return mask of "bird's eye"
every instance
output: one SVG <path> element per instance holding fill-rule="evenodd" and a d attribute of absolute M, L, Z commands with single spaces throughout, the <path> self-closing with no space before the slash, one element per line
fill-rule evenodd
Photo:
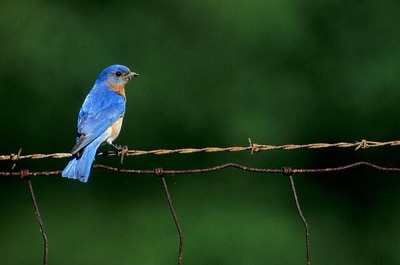
<path fill-rule="evenodd" d="M 117 71 L 116 74 L 117 77 L 121 76 L 121 72 L 119 71 Z"/>

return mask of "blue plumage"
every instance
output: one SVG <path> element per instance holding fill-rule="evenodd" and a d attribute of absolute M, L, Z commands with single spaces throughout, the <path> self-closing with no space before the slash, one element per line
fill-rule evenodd
<path fill-rule="evenodd" d="M 81 155 L 79 156 L 76 154 L 73 155 L 73 159 L 71 160 L 63 171 L 61 176 L 73 179 L 77 179 L 83 182 L 87 183 L 90 173 L 91 167 L 95 157 L 97 149 L 104 140 L 100 137 L 99 137 L 93 141 L 85 147 Z"/>
<path fill-rule="evenodd" d="M 78 117 L 76 145 L 72 149 L 73 158 L 62 172 L 62 176 L 73 179 L 78 179 L 83 182 L 87 182 L 92 164 L 96 154 L 97 148 L 104 142 L 111 144 L 117 137 L 119 133 L 125 111 L 125 104 L 126 100 L 125 93 L 125 85 L 132 77 L 139 76 L 135 73 L 130 71 L 127 67 L 120 65 L 113 65 L 103 70 L 96 81 L 92 89 L 87 96 L 80 110 Z"/>

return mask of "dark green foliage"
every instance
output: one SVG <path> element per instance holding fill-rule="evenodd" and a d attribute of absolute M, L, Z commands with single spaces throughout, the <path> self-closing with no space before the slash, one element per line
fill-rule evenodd
<path fill-rule="evenodd" d="M 273 145 L 367 140 L 386 141 L 399 139 L 400 53 L 399 15 L 400 1 L 298 1 L 294 0 L 212 1 L 38 1 L 6 1 L 0 7 L 0 57 L 1 139 L 0 154 L 16 153 L 21 146 L 23 154 L 69 152 L 74 144 L 77 114 L 83 101 L 101 70 L 112 63 L 124 64 L 141 75 L 127 86 L 127 110 L 121 134 L 115 143 L 142 150 L 164 148 L 245 146 L 249 136 L 256 143 Z M 32 182 L 49 237 L 49 264 L 173 264 L 177 261 L 178 238 L 160 180 L 156 177 L 119 175 L 93 169 L 88 184 L 56 177 L 35 177 Z M 183 264 L 305 264 L 305 242 L 302 223 L 297 214 L 287 178 L 279 175 L 256 175 L 230 169 L 213 174 L 167 177 L 172 197 L 185 237 Z M 299 198 L 310 226 L 312 259 L 314 264 L 395 264 L 400 262 L 398 221 L 399 183 L 397 175 L 362 169 L 339 174 L 295 176 Z M 207 167 L 227 162 L 235 162 L 256 167 L 279 168 L 285 166 L 300 168 L 334 166 L 365 160 L 387 166 L 400 166 L 397 147 L 369 150 L 322 150 L 274 151 L 255 154 L 235 153 L 128 157 L 122 167 L 137 169 L 189 169 Z M 0 180 L 0 264 L 37 264 L 41 262 L 42 242 L 25 182 L 15 179 Z M 67 163 L 67 159 L 21 161 L 18 167 L 33 170 L 61 170 Z M 117 157 L 100 157 L 95 162 L 119 166 Z M 9 171 L 10 163 L 0 163 L 1 171 Z"/>

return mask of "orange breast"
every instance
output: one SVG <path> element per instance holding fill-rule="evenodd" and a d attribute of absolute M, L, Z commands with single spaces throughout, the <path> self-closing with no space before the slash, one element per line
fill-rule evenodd
<path fill-rule="evenodd" d="M 118 94 L 122 96 L 126 99 L 125 93 L 125 89 L 124 84 L 108 84 L 109 87 Z"/>

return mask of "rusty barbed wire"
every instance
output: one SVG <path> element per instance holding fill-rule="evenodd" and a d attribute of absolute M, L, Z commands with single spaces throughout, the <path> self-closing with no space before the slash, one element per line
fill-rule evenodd
<path fill-rule="evenodd" d="M 263 151 L 278 150 L 312 149 L 333 148 L 353 148 L 356 150 L 388 146 L 389 147 L 400 146 L 400 140 L 381 142 L 365 140 L 357 141 L 352 143 L 348 142 L 326 143 L 297 144 L 277 145 L 271 145 L 252 143 L 252 139 L 248 138 L 249 144 L 248 146 L 218 147 L 192 148 L 172 149 L 159 149 L 146 151 L 142 150 L 123 150 L 123 156 L 154 155 L 183 154 L 189 154 L 205 152 L 207 153 L 216 152 L 233 152 L 250 151 L 251 154 Z M 0 160 L 8 160 L 15 161 L 25 159 L 41 159 L 50 158 L 55 159 L 71 157 L 71 153 L 53 153 L 51 154 L 36 154 L 20 155 L 16 154 L 4 155 L 0 155 Z M 122 152 L 110 151 L 106 151 L 97 153 L 98 156 L 113 156 L 120 155 Z"/>
<path fill-rule="evenodd" d="M 277 168 L 254 168 L 235 163 L 228 163 L 206 168 L 192 169 L 166 170 L 160 168 L 140 170 L 141 169 L 123 169 L 100 164 L 94 164 L 93 167 L 117 173 L 126 174 L 142 174 L 153 175 L 161 177 L 167 200 L 178 232 L 179 240 L 178 265 L 182 265 L 183 243 L 183 233 L 176 213 L 173 204 L 165 178 L 166 175 L 182 175 L 208 173 L 229 168 L 235 168 L 244 171 L 258 173 L 275 173 L 282 174 L 289 177 L 293 196 L 298 213 L 303 223 L 305 229 L 307 265 L 311 264 L 309 227 L 305 217 L 301 209 L 293 178 L 293 174 L 330 173 L 347 170 L 363 166 L 386 172 L 400 172 L 400 168 L 380 166 L 366 161 L 362 161 L 337 167 L 322 168 L 294 169 L 289 167 Z M 351 143 L 347 143 L 343 142 L 331 144 L 323 143 L 318 143 L 302 145 L 287 145 L 277 146 L 253 144 L 249 137 L 249 146 L 245 147 L 232 147 L 222 148 L 210 147 L 197 149 L 191 148 L 179 149 L 171 150 L 161 149 L 149 151 L 125 150 L 121 153 L 115 152 L 107 152 L 97 154 L 106 156 L 119 155 L 122 157 L 132 155 L 157 154 L 167 154 L 178 153 L 183 154 L 203 152 L 221 152 L 226 151 L 233 152 L 250 150 L 251 154 L 261 151 L 282 149 L 283 150 L 290 150 L 304 148 L 312 149 L 321 148 L 346 148 L 365 149 L 373 147 L 392 146 L 400 145 L 400 141 L 376 142 L 363 140 L 359 142 Z M 68 157 L 72 154 L 65 153 L 21 155 L 21 148 L 18 153 L 7 156 L 0 156 L 0 160 L 9 160 L 13 162 L 11 171 L 6 171 L 0 172 L 0 177 L 16 177 L 27 180 L 35 212 L 43 238 L 44 248 L 43 264 L 47 264 L 48 248 L 48 240 L 32 186 L 31 177 L 42 176 L 59 176 L 62 170 L 44 171 L 31 171 L 27 169 L 23 169 L 19 171 L 14 171 L 16 165 L 19 160 L 24 159 L 59 158 Z"/>

